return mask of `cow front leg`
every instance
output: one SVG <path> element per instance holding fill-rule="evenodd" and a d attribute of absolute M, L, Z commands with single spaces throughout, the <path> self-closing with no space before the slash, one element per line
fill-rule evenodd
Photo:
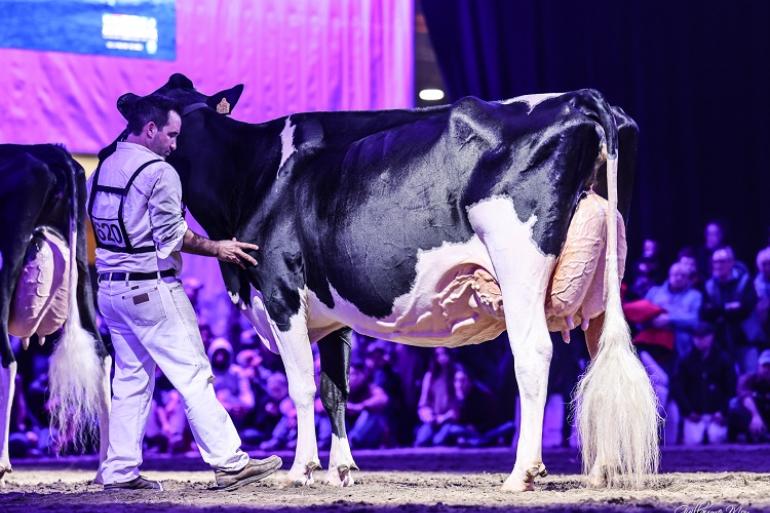
<path fill-rule="evenodd" d="M 314 403 L 316 391 L 312 350 L 308 336 L 305 316 L 297 314 L 292 318 L 289 332 L 279 332 L 277 338 L 278 349 L 286 370 L 290 396 L 295 405 L 297 417 L 297 442 L 294 462 L 289 472 L 289 478 L 292 483 L 300 485 L 311 485 L 314 481 L 313 472 L 320 468 L 315 430 L 314 415 Z"/>
<path fill-rule="evenodd" d="M 106 356 L 103 360 L 103 371 L 99 401 L 99 440 L 100 444 L 99 459 L 99 467 L 94 482 L 98 484 L 103 484 L 103 465 L 106 458 L 109 445 L 109 418 L 111 407 L 111 382 L 110 378 L 112 362 L 111 356 Z"/>
<path fill-rule="evenodd" d="M 330 485 L 346 487 L 354 484 L 352 470 L 358 470 L 352 456 L 346 430 L 345 420 L 346 408 L 349 392 L 349 375 L 351 346 L 349 341 L 350 329 L 346 328 L 337 331 L 323 338 L 319 343 L 319 348 L 321 368 L 321 400 L 331 422 L 332 428 L 332 440 L 327 478 Z"/>
<path fill-rule="evenodd" d="M 469 209 L 469 220 L 487 249 L 501 288 L 507 330 L 514 358 L 515 371 L 520 393 L 521 417 L 515 465 L 502 487 L 508 491 L 532 491 L 536 477 L 547 475 L 542 460 L 542 439 L 544 410 L 546 401 L 549 366 L 553 349 L 547 328 L 545 313 L 545 297 L 549 279 L 555 263 L 555 257 L 543 254 L 533 239 L 532 228 L 536 220 L 533 215 L 527 222 L 521 222 L 510 198 L 500 197 L 484 201 Z"/>
<path fill-rule="evenodd" d="M 15 388 L 15 381 L 17 370 L 17 362 L 11 362 L 7 368 L 0 365 L 0 469 L 0 487 L 4 482 L 4 475 L 12 470 L 10 462 L 9 451 L 9 441 L 10 419 L 11 409 L 13 401 Z"/>

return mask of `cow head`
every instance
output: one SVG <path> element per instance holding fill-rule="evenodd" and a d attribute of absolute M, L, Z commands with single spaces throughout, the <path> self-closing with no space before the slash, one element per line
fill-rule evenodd
<path fill-rule="evenodd" d="M 166 96 L 176 101 L 182 111 L 199 106 L 206 106 L 223 115 L 229 115 L 237 103 L 243 91 L 243 84 L 239 84 L 229 89 L 223 90 L 212 95 L 208 96 L 196 90 L 191 80 L 183 74 L 175 73 L 169 77 L 168 82 L 152 93 Z M 140 97 L 133 93 L 126 93 L 117 99 L 117 108 L 125 118 L 132 106 Z"/>

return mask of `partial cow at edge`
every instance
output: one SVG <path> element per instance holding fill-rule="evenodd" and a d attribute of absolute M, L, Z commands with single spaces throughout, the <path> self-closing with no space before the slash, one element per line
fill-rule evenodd
<path fill-rule="evenodd" d="M 49 399 L 52 433 L 58 448 L 69 446 L 79 447 L 96 432 L 98 422 L 101 433 L 101 461 L 106 454 L 107 418 L 110 400 L 109 375 L 111 360 L 96 328 L 94 303 L 87 268 L 84 216 L 85 198 L 85 174 L 82 168 L 62 146 L 41 144 L 28 146 L 16 145 L 0 145 L 0 250 L 0 421 L 0 481 L 11 468 L 8 450 L 10 412 L 15 390 L 16 364 L 8 334 L 21 338 L 26 350 L 32 336 L 43 344 L 47 335 L 63 330 L 52 355 L 49 367 Z"/>
<path fill-rule="evenodd" d="M 490 340 L 506 329 L 512 348 L 521 400 L 521 425 L 515 465 L 503 488 L 513 491 L 533 490 L 535 478 L 547 474 L 542 461 L 542 424 L 552 347 L 548 329 L 564 331 L 582 324 L 593 359 L 577 390 L 578 420 L 584 467 L 594 485 L 639 486 L 658 469 L 657 404 L 649 379 L 635 353 L 620 306 L 620 264 L 625 260 L 624 224 L 616 205 L 628 213 L 636 148 L 637 126 L 620 108 L 610 107 L 596 90 L 519 97 L 497 103 L 466 97 L 451 105 L 425 109 L 360 112 L 297 113 L 261 124 L 248 124 L 223 116 L 238 102 L 243 85 L 206 97 L 184 75 L 174 74 L 157 92 L 178 101 L 184 119 L 177 149 L 168 159 L 180 174 L 187 207 L 213 239 L 237 238 L 260 245 L 258 266 L 243 270 L 224 263 L 221 267 L 227 289 L 253 323 L 264 343 L 282 356 L 298 416 L 297 448 L 289 479 L 304 484 L 312 483 L 319 463 L 313 420 L 314 378 L 311 343 L 318 343 L 321 357 L 321 397 L 334 425 L 327 480 L 342 487 L 353 483 L 351 470 L 355 468 L 344 425 L 350 346 L 345 335 L 350 328 L 367 335 L 413 345 L 451 347 Z M 138 97 L 130 92 L 117 101 L 124 115 Z M 113 151 L 114 144 L 99 155 L 103 159 Z"/>

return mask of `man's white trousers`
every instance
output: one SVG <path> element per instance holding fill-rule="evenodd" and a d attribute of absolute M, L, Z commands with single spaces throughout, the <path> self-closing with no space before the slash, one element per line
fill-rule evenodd
<path fill-rule="evenodd" d="M 154 390 L 156 364 L 183 397 L 186 414 L 194 437 L 204 460 L 215 469 L 238 470 L 248 462 L 248 455 L 240 449 L 241 441 L 230 417 L 215 396 L 211 367 L 203 346 L 194 310 L 179 281 L 172 277 L 156 280 L 128 281 L 100 281 L 98 297 L 99 307 L 108 325 L 115 351 L 115 374 L 113 380 L 113 396 L 109 427 L 109 446 L 107 458 L 103 465 L 104 484 L 127 482 L 138 476 L 142 458 L 142 444 Z"/>

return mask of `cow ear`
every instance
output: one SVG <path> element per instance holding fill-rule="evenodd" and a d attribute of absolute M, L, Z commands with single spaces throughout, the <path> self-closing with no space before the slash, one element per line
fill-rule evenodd
<path fill-rule="evenodd" d="M 193 83 L 189 78 L 184 75 L 180 73 L 175 73 L 170 76 L 167 85 L 169 89 L 194 89 Z"/>
<path fill-rule="evenodd" d="M 207 100 L 207 105 L 221 114 L 230 114 L 238 101 L 242 93 L 244 88 L 243 84 L 239 84 L 232 88 L 222 91 L 211 96 Z"/>
<path fill-rule="evenodd" d="M 119 97 L 117 101 L 117 108 L 118 110 L 124 118 L 128 119 L 128 115 L 131 109 L 135 103 L 140 97 L 138 95 L 131 93 L 126 93 Z"/>

